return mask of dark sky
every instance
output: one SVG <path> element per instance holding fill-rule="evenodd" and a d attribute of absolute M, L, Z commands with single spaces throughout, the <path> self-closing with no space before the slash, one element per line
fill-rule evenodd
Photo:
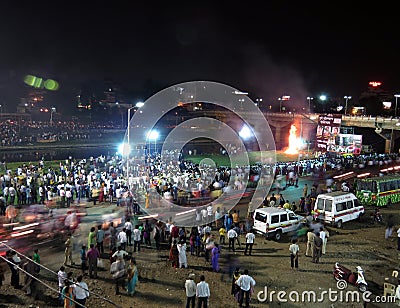
<path fill-rule="evenodd" d="M 358 97 L 371 80 L 383 81 L 383 88 L 391 93 L 400 92 L 399 29 L 397 7 L 388 1 L 357 5 L 346 1 L 281 1 L 252 2 L 188 1 L 184 2 L 164 1 L 160 3 L 148 1 L 67 1 L 5 1 L 0 4 L 0 101 L 10 109 L 27 90 L 22 80 L 24 75 L 31 74 L 57 80 L 60 84 L 60 90 L 51 96 L 55 104 L 69 104 L 81 88 L 102 83 L 104 79 L 111 79 L 121 84 L 132 96 L 132 100 L 140 98 L 145 99 L 156 91 L 177 83 L 195 80 L 209 80 L 224 83 L 249 92 L 252 99 L 258 96 L 271 100 L 286 94 L 304 101 L 307 95 L 315 96 L 323 92 L 333 97 L 353 96 Z"/>

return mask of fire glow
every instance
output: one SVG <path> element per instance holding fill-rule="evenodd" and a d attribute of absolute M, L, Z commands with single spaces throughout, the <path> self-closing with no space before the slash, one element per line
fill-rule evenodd
<path fill-rule="evenodd" d="M 289 131 L 289 145 L 285 152 L 287 154 L 298 154 L 301 143 L 301 139 L 299 138 L 297 138 L 296 133 L 297 129 L 295 125 L 293 123 Z"/>

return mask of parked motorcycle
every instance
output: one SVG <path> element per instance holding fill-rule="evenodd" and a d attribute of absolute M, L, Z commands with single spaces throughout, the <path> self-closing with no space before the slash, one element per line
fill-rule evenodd
<path fill-rule="evenodd" d="M 340 281 L 338 280 L 343 280 L 350 284 L 354 285 L 358 288 L 360 292 L 365 292 L 367 289 L 367 283 L 364 276 L 364 273 L 361 267 L 359 266 L 356 267 L 356 272 L 352 272 L 351 270 L 336 262 L 334 266 L 333 274 L 335 279 L 335 280 Z"/>
<path fill-rule="evenodd" d="M 384 222 L 383 221 L 382 215 L 381 214 L 379 210 L 380 209 L 375 209 L 374 213 L 371 213 L 371 224 L 380 223 Z"/>

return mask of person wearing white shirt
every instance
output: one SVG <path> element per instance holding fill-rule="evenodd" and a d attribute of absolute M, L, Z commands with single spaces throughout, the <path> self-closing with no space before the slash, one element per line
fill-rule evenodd
<path fill-rule="evenodd" d="M 126 249 L 127 237 L 125 228 L 124 228 L 118 233 L 117 240 L 119 241 L 120 245 L 124 251 Z"/>
<path fill-rule="evenodd" d="M 124 257 L 128 255 L 128 252 L 124 251 L 126 250 L 123 250 L 121 246 L 118 246 L 117 251 L 114 252 L 112 256 L 112 257 L 122 261 L 124 262 Z"/>
<path fill-rule="evenodd" d="M 201 274 L 200 281 L 197 285 L 196 290 L 196 295 L 198 298 L 198 306 L 196 307 L 201 308 L 202 306 L 205 308 L 209 307 L 208 306 L 208 300 L 210 296 L 210 291 L 208 283 L 205 282 L 205 276 Z"/>
<path fill-rule="evenodd" d="M 293 239 L 292 242 L 292 243 L 289 247 L 291 262 L 291 268 L 294 269 L 294 266 L 297 270 L 298 268 L 298 259 L 299 247 L 297 243 L 297 239 Z"/>
<path fill-rule="evenodd" d="M 63 266 L 61 266 L 57 274 L 58 278 L 59 296 L 59 298 L 62 302 L 62 291 L 65 285 L 65 281 L 67 278 L 67 273 L 65 271 L 65 267 Z"/>
<path fill-rule="evenodd" d="M 83 277 L 82 275 L 81 275 L 77 277 L 77 284 L 76 282 L 74 286 L 75 290 L 75 299 L 78 304 L 77 303 L 76 308 L 81 308 L 85 307 L 86 301 L 86 300 L 89 296 L 89 292 L 88 287 L 86 283 L 82 281 Z"/>
<path fill-rule="evenodd" d="M 322 254 L 325 254 L 326 252 L 326 248 L 327 240 L 329 236 L 329 232 L 322 227 L 320 229 L 320 237 L 322 240 L 323 245 L 322 246 Z"/>
<path fill-rule="evenodd" d="M 255 236 L 252 229 L 246 235 L 246 245 L 244 254 L 247 255 L 247 251 L 249 250 L 249 255 L 252 255 L 252 249 L 254 244 Z"/>
<path fill-rule="evenodd" d="M 231 228 L 227 233 L 228 238 L 229 242 L 229 251 L 230 251 L 232 247 L 232 251 L 235 252 L 235 239 L 236 239 L 238 235 L 234 229 L 233 230 L 233 226 L 231 226 Z"/>
<path fill-rule="evenodd" d="M 191 304 L 191 308 L 194 308 L 195 307 L 195 303 L 196 293 L 197 288 L 196 284 L 193 279 L 195 275 L 196 274 L 192 273 L 188 275 L 190 276 L 189 277 L 185 282 L 185 287 L 187 299 L 186 306 L 186 308 L 190 308 L 190 304 Z"/>
<path fill-rule="evenodd" d="M 132 224 L 129 217 L 128 219 L 127 217 L 127 221 L 125 222 L 124 227 L 126 231 L 127 240 L 128 246 L 132 246 L 132 239 L 131 239 L 133 227 Z"/>
<path fill-rule="evenodd" d="M 134 252 L 136 252 L 136 248 L 139 253 L 140 249 L 141 235 L 141 231 L 139 229 L 139 225 L 136 225 L 134 230 L 133 231 L 134 248 Z"/>
<path fill-rule="evenodd" d="M 212 222 L 213 214 L 213 208 L 210 204 L 207 208 L 207 222 L 210 223 Z"/>
<path fill-rule="evenodd" d="M 251 290 L 256 284 L 255 280 L 250 276 L 248 274 L 248 270 L 246 269 L 236 282 L 236 283 L 240 288 L 240 293 L 239 306 L 242 307 L 244 298 L 246 295 L 246 307 L 249 307 L 250 301 L 250 294 Z"/>

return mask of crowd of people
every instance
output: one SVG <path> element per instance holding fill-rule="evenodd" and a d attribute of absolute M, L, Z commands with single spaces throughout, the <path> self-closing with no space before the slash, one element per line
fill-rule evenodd
<path fill-rule="evenodd" d="M 271 174 L 275 177 L 284 176 L 284 186 L 297 185 L 296 178 L 312 174 L 324 179 L 330 170 L 353 168 L 355 164 L 373 165 L 397 160 L 397 155 L 371 155 L 355 157 L 346 156 L 331 158 L 322 156 L 316 159 L 297 162 L 277 163 L 272 166 L 218 167 L 214 170 L 209 166 L 200 166 L 187 161 L 182 161 L 175 173 L 165 168 L 158 155 L 147 158 L 151 164 L 150 173 L 146 165 L 134 167 L 135 176 L 125 177 L 124 163 L 119 156 L 93 158 L 78 160 L 70 158 L 60 162 L 58 169 L 45 168 L 45 162 L 41 161 L 36 165 L 21 164 L 16 170 L 6 170 L 0 177 L 1 198 L 0 202 L 5 219 L 11 222 L 18 217 L 15 209 L 22 209 L 30 204 L 41 203 L 47 206 L 71 207 L 85 199 L 100 203 L 108 202 L 111 206 L 126 206 L 126 213 L 120 226 L 114 226 L 112 222 L 106 229 L 101 225 L 92 227 L 88 236 L 87 245 L 82 245 L 79 255 L 82 274 L 73 280 L 65 272 L 65 267 L 74 265 L 76 261 L 72 250 L 74 238 L 72 232 L 65 241 L 65 260 L 59 271 L 60 300 L 71 302 L 86 299 L 89 295 L 87 288 L 76 289 L 76 285 L 82 283 L 86 273 L 91 278 L 96 278 L 98 274 L 97 270 L 104 258 L 107 241 L 109 250 L 110 266 L 110 275 L 114 280 L 117 295 L 122 285 L 129 295 L 134 295 L 138 277 L 138 269 L 132 253 L 141 253 L 143 245 L 160 250 L 167 246 L 171 265 L 176 268 L 190 268 L 187 256 L 188 251 L 194 257 L 203 257 L 213 272 L 220 272 L 219 258 L 223 249 L 233 253 L 244 244 L 244 255 L 252 255 L 255 238 L 252 228 L 251 216 L 240 217 L 239 210 L 228 211 L 223 208 L 216 211 L 205 208 L 201 211 L 196 211 L 196 219 L 199 225 L 190 230 L 177 226 L 172 219 L 166 222 L 147 220 L 142 223 L 134 222 L 132 218 L 143 210 L 135 202 L 136 192 L 153 190 L 158 194 L 168 198 L 168 191 L 174 201 L 180 204 L 178 192 L 174 191 L 176 186 L 184 187 L 190 193 L 190 198 L 200 198 L 207 194 L 201 191 L 213 191 L 226 189 L 233 182 L 231 189 L 238 189 L 235 185 L 240 185 L 240 178 L 251 178 L 252 182 L 260 181 L 259 174 Z M 246 270 L 234 274 L 234 294 L 239 304 L 248 304 L 255 283 Z M 326 229 L 317 229 L 307 236 L 307 248 L 306 255 L 310 255 L 315 263 L 319 263 L 319 258 L 326 250 L 326 241 L 329 236 Z M 194 304 L 197 295 L 197 301 L 206 306 L 210 293 L 206 286 L 205 277 L 201 277 L 200 281 L 194 289 L 192 274 L 185 285 L 189 306 Z M 311 201 L 318 193 L 318 187 L 304 187 L 298 206 L 299 210 L 309 214 L 312 208 Z M 289 248 L 292 269 L 298 268 L 298 255 L 300 248 L 294 239 Z M 26 259 L 26 268 L 35 276 L 38 262 L 32 258 L 34 267 L 30 265 L 30 258 Z M 284 202 L 281 207 L 290 208 L 279 191 L 279 199 L 267 199 L 269 207 L 274 202 Z M 21 287 L 14 270 L 10 267 L 12 275 L 11 284 L 17 288 Z M 20 262 L 11 250 L 6 256 L 13 264 Z M 29 285 L 30 294 L 34 288 L 31 278 Z M 330 183 L 329 188 L 334 190 L 334 183 Z M 127 252 L 130 246 L 134 246 L 132 252 Z"/>
<path fill-rule="evenodd" d="M 21 119 L 12 120 L 2 121 L 0 124 L 0 146 L 19 146 L 33 144 L 38 142 L 78 140 L 97 139 L 104 137 L 104 130 L 120 128 L 116 123 L 110 122 L 106 122 L 85 124 L 77 121 L 54 121 L 50 123 L 49 121 L 28 121 Z"/>

